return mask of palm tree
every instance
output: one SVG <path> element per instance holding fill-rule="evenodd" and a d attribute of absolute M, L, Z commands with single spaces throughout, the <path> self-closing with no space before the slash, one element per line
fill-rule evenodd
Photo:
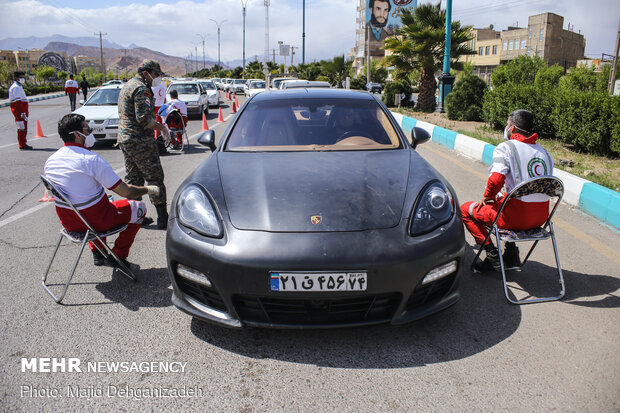
<path fill-rule="evenodd" d="M 432 112 L 435 108 L 435 94 L 436 86 L 435 73 L 442 69 L 445 43 L 445 28 L 446 12 L 440 8 L 440 2 L 435 5 L 425 4 L 418 6 L 413 13 L 402 7 L 401 27 L 395 30 L 395 36 L 387 37 L 383 49 L 392 51 L 392 54 L 384 58 L 384 65 L 395 67 L 394 78 L 399 79 L 406 78 L 408 73 L 415 69 L 421 69 L 419 94 L 416 109 L 425 112 Z M 452 68 L 458 70 L 463 67 L 463 63 L 457 60 L 464 55 L 474 54 L 476 53 L 465 44 L 470 38 L 471 26 L 461 27 L 460 21 L 452 21 L 451 50 L 450 55 Z"/>
<path fill-rule="evenodd" d="M 334 86 L 338 88 L 343 87 L 342 84 L 351 71 L 352 61 L 346 61 L 344 55 L 340 56 L 336 56 L 331 60 L 322 60 L 320 63 L 323 76 L 324 75 L 328 78 L 330 83 Z"/>

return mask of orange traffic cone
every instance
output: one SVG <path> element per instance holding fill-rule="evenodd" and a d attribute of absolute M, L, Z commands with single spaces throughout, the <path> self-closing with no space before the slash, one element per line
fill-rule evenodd
<path fill-rule="evenodd" d="M 236 105 L 234 101 L 233 100 L 232 107 L 232 113 L 236 113 L 237 111 Z"/>
<path fill-rule="evenodd" d="M 35 138 L 43 138 L 47 136 L 43 134 L 43 133 L 39 120 L 37 120 L 36 123 L 36 133 Z"/>
<path fill-rule="evenodd" d="M 238 101 L 237 98 L 236 94 L 234 98 L 236 104 L 237 110 L 240 106 Z"/>
<path fill-rule="evenodd" d="M 38 202 L 54 202 L 54 198 L 53 196 L 49 196 L 47 189 L 44 189 L 44 195 L 40 200 L 39 198 Z"/>
<path fill-rule="evenodd" d="M 218 120 L 218 122 L 224 122 L 222 111 L 221 106 L 219 109 Z"/>
<path fill-rule="evenodd" d="M 209 129 L 205 113 L 203 111 L 202 122 L 202 128 L 201 132 L 209 130 Z"/>

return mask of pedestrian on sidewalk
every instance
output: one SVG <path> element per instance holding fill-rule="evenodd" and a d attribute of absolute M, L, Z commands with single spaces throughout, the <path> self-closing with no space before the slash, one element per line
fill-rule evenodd
<path fill-rule="evenodd" d="M 88 90 L 90 87 L 90 86 L 86 79 L 85 75 L 83 75 L 82 78 L 82 80 L 79 85 L 83 93 L 84 99 L 85 102 L 87 100 L 87 96 Z"/>
<path fill-rule="evenodd" d="M 14 74 L 14 82 L 10 87 L 8 92 L 11 110 L 14 116 L 17 129 L 17 138 L 20 151 L 21 150 L 32 150 L 33 148 L 27 144 L 27 127 L 29 110 L 28 107 L 28 102 L 22 85 L 25 83 L 25 73 L 21 71 L 16 71 Z"/>
<path fill-rule="evenodd" d="M 77 82 L 73 78 L 73 74 L 70 74 L 69 78 L 65 83 L 65 94 L 69 96 L 71 111 L 74 111 L 76 108 L 76 97 L 79 92 L 79 87 Z"/>

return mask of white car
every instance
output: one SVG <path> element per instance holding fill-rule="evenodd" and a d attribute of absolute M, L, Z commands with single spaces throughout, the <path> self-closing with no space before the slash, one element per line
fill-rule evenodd
<path fill-rule="evenodd" d="M 280 87 L 281 90 L 293 89 L 306 88 L 331 88 L 330 83 L 325 81 L 319 81 L 297 80 L 288 80 L 281 82 Z"/>
<path fill-rule="evenodd" d="M 289 80 L 297 80 L 297 78 L 295 77 L 278 77 L 271 80 L 271 89 L 280 89 L 280 85 L 282 81 Z"/>
<path fill-rule="evenodd" d="M 207 93 L 203 88 L 201 84 L 197 81 L 175 81 L 167 88 L 166 97 L 167 101 L 171 101 L 170 93 L 172 90 L 176 90 L 178 94 L 178 99 L 182 101 L 186 104 L 188 112 L 188 117 L 192 115 L 202 116 L 203 113 L 208 116 L 209 98 Z"/>
<path fill-rule="evenodd" d="M 113 84 L 108 86 L 103 86 L 90 96 L 87 101 L 79 100 L 83 106 L 73 112 L 82 115 L 86 118 L 86 122 L 93 128 L 93 134 L 97 141 L 112 140 L 116 141 L 118 134 L 119 117 L 118 112 L 118 98 L 122 85 L 117 84 Z"/>
<path fill-rule="evenodd" d="M 197 80 L 202 85 L 203 89 L 207 92 L 208 98 L 208 103 L 210 107 L 219 107 L 219 92 L 217 88 L 212 80 Z"/>
<path fill-rule="evenodd" d="M 258 93 L 265 91 L 265 88 L 266 84 L 264 80 L 254 80 L 252 81 L 251 81 L 246 92 L 246 96 L 250 97 L 253 96 Z"/>
<path fill-rule="evenodd" d="M 125 82 L 125 81 L 118 79 L 113 79 L 115 80 L 111 80 L 102 84 L 102 86 L 120 85 L 122 86 Z"/>

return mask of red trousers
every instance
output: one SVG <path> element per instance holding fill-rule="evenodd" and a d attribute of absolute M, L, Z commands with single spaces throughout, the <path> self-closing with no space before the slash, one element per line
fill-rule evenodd
<path fill-rule="evenodd" d="M 96 231 L 104 231 L 112 229 L 128 223 L 132 217 L 132 212 L 129 200 L 125 199 L 110 202 L 105 195 L 97 204 L 79 211 L 82 215 Z M 121 258 L 125 259 L 129 254 L 130 248 L 141 225 L 137 223 L 133 224 L 128 224 L 127 228 L 119 233 L 112 250 Z M 56 207 L 57 213 L 64 228 L 70 231 L 85 231 L 88 229 L 79 217 L 70 209 Z M 93 252 L 96 248 L 92 242 L 88 244 Z"/>
<path fill-rule="evenodd" d="M 504 209 L 497 223 L 500 228 L 505 229 L 524 230 L 542 226 L 548 217 L 549 211 L 549 202 L 526 202 L 516 199 L 511 199 Z M 461 205 L 461 211 L 463 222 L 465 226 L 475 239 L 477 244 L 482 244 L 488 232 L 484 225 L 491 226 L 497 215 L 503 201 L 496 202 L 485 205 L 474 207 L 475 202 L 471 201 Z M 486 244 L 491 242 L 490 237 Z"/>
<path fill-rule="evenodd" d="M 24 129 L 22 130 L 17 129 L 17 136 L 19 148 L 23 148 L 27 146 L 27 121 L 23 121 L 24 123 Z"/>

